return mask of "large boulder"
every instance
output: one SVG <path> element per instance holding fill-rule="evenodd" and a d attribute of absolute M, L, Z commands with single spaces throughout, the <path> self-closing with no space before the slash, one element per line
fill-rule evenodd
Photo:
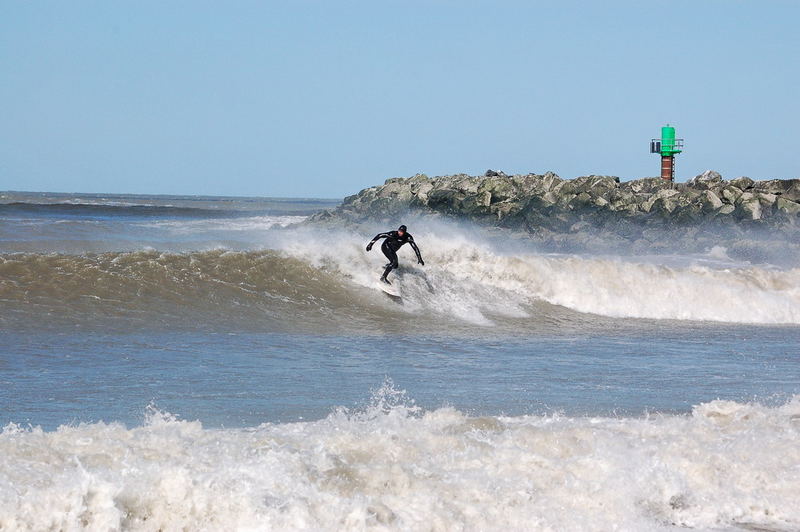
<path fill-rule="evenodd" d="M 503 172 L 501 171 L 497 171 L 490 169 L 485 172 L 484 177 L 507 177 L 507 175 Z"/>
<path fill-rule="evenodd" d="M 428 196 L 427 206 L 432 209 L 441 211 L 448 214 L 459 214 L 459 207 L 462 202 L 466 198 L 466 194 L 454 188 L 434 188 Z"/>
<path fill-rule="evenodd" d="M 736 187 L 742 191 L 746 191 L 751 189 L 754 185 L 754 181 L 748 177 L 743 176 L 734 179 L 730 181 L 730 184 L 735 187 Z"/>
<path fill-rule="evenodd" d="M 733 180 L 730 185 L 723 187 L 720 191 L 720 196 L 723 201 L 729 204 L 735 204 L 742 194 L 743 190 L 733 184 Z"/>
<path fill-rule="evenodd" d="M 677 190 L 670 188 L 663 188 L 654 194 L 642 204 L 642 210 L 645 212 L 651 212 L 655 206 L 661 211 L 672 212 L 677 206 L 677 202 L 673 199 L 669 199 L 680 194 Z"/>
<path fill-rule="evenodd" d="M 706 190 L 702 196 L 702 203 L 703 211 L 707 213 L 712 213 L 718 211 L 724 204 L 722 200 L 713 192 L 710 190 Z"/>
<path fill-rule="evenodd" d="M 691 179 L 687 183 L 687 185 L 693 188 L 700 189 L 710 189 L 723 185 L 723 180 L 721 174 L 712 170 L 707 170 L 704 172 Z"/>
<path fill-rule="evenodd" d="M 760 220 L 762 216 L 762 206 L 760 201 L 758 195 L 750 192 L 744 192 L 741 196 L 737 205 L 736 210 L 737 213 L 740 218 L 748 220 Z"/>
<path fill-rule="evenodd" d="M 776 206 L 779 211 L 784 214 L 789 215 L 796 215 L 800 214 L 800 203 L 789 200 L 782 197 L 778 197 L 776 202 Z"/>
<path fill-rule="evenodd" d="M 511 179 L 520 184 L 522 194 L 543 194 L 554 190 L 560 184 L 564 181 L 556 174 L 552 172 L 547 172 L 541 175 L 532 174 L 528 174 L 524 176 L 515 176 Z"/>

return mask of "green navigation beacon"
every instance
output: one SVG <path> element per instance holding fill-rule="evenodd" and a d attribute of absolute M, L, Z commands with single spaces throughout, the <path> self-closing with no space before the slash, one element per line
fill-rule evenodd
<path fill-rule="evenodd" d="M 674 158 L 675 154 L 681 153 L 683 146 L 683 139 L 675 139 L 675 128 L 668 124 L 661 128 L 661 139 L 652 139 L 650 145 L 650 153 L 657 153 L 661 155 L 661 178 L 670 181 L 674 181 Z"/>

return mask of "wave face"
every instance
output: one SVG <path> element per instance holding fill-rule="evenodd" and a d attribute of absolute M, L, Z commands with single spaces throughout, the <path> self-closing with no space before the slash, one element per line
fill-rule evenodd
<path fill-rule="evenodd" d="M 173 325 L 202 323 L 209 327 L 234 323 L 260 323 L 278 328 L 297 321 L 310 324 L 337 308 L 348 309 L 347 291 L 338 279 L 296 259 L 280 256 L 274 252 L 231 252 L 219 250 L 193 253 L 167 253 L 148 251 L 77 256 L 70 255 L 16 254 L 0 258 L 0 292 L 5 310 L 0 318 L 9 327 L 23 328 L 34 319 L 37 325 L 78 323 L 86 325 Z"/>
<path fill-rule="evenodd" d="M 390 386 L 383 387 L 366 409 L 354 412 L 341 408 L 317 422 L 270 424 L 240 430 L 210 430 L 150 408 L 145 425 L 130 429 L 118 424 L 87 424 L 64 426 L 50 433 L 8 424 L 0 434 L 0 528 L 4 530 L 178 530 L 263 529 L 278 530 L 454 530 L 632 530 L 697 529 L 797 530 L 800 525 L 800 448 L 797 444 L 800 397 L 776 408 L 718 400 L 695 407 L 691 415 L 635 418 L 505 417 L 470 417 L 449 407 L 423 412 Z"/>
<path fill-rule="evenodd" d="M 456 324 L 527 327 L 590 316 L 774 324 L 800 324 L 800 270 L 777 271 L 761 268 L 716 269 L 706 266 L 669 267 L 607 259 L 529 255 L 503 255 L 462 247 L 425 253 L 429 268 L 404 267 L 395 280 L 403 299 L 403 306 L 389 300 L 377 289 L 375 280 L 382 266 L 353 247 L 341 250 L 334 256 L 307 249 L 232 252 L 221 250 L 185 253 L 147 251 L 106 253 L 93 255 L 15 254 L 0 256 L 0 323 L 8 327 L 24 327 L 34 319 L 38 326 L 49 324 L 192 324 L 201 319 L 210 324 L 256 324 L 267 329 L 286 330 L 368 329 L 392 317 L 406 317 L 424 330 Z"/>
<path fill-rule="evenodd" d="M 377 249 L 368 254 L 363 251 L 364 236 L 338 234 L 332 242 L 316 232 L 291 229 L 273 232 L 262 251 L 215 250 L 177 253 L 144 251 L 73 255 L 30 253 L 0 254 L 0 323 L 11 326 L 81 323 L 186 324 L 194 323 L 255 325 L 268 330 L 367 330 L 399 316 L 426 330 L 451 327 L 455 324 L 531 328 L 599 317 L 771 324 L 800 324 L 800 269 L 784 270 L 725 262 L 724 250 L 715 250 L 708 257 L 672 263 L 659 259 L 660 264 L 631 260 L 538 254 L 527 250 L 496 251 L 491 244 L 457 234 L 442 238 L 435 233 L 423 235 L 426 267 L 409 266 L 410 250 L 401 250 L 401 270 L 394 276 L 404 304 L 398 305 L 376 289 L 376 280 L 385 259 Z"/>

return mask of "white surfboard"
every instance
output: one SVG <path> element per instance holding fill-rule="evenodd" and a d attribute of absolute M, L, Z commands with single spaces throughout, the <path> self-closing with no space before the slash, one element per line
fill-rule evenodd
<path fill-rule="evenodd" d="M 398 300 L 402 299 L 399 289 L 396 285 L 391 284 L 387 284 L 381 281 L 376 282 L 376 287 L 386 294 L 388 296 L 393 299 Z"/>

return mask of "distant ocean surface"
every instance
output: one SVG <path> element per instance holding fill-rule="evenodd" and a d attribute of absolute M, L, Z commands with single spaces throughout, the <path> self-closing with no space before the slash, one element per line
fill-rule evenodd
<path fill-rule="evenodd" d="M 339 204 L 333 200 L 0 192 L 0 530 L 800 530 L 800 267 L 733 260 L 721 246 L 696 255 L 565 255 L 544 252 L 523 239 L 453 221 L 396 220 L 392 226 L 320 228 L 301 223 L 312 213 Z M 363 248 L 373 235 L 406 222 L 427 263 L 418 267 L 409 248 L 400 249 L 400 270 L 393 275 L 403 303 L 389 298 L 375 285 L 385 260 L 377 247 L 369 254 Z"/>

